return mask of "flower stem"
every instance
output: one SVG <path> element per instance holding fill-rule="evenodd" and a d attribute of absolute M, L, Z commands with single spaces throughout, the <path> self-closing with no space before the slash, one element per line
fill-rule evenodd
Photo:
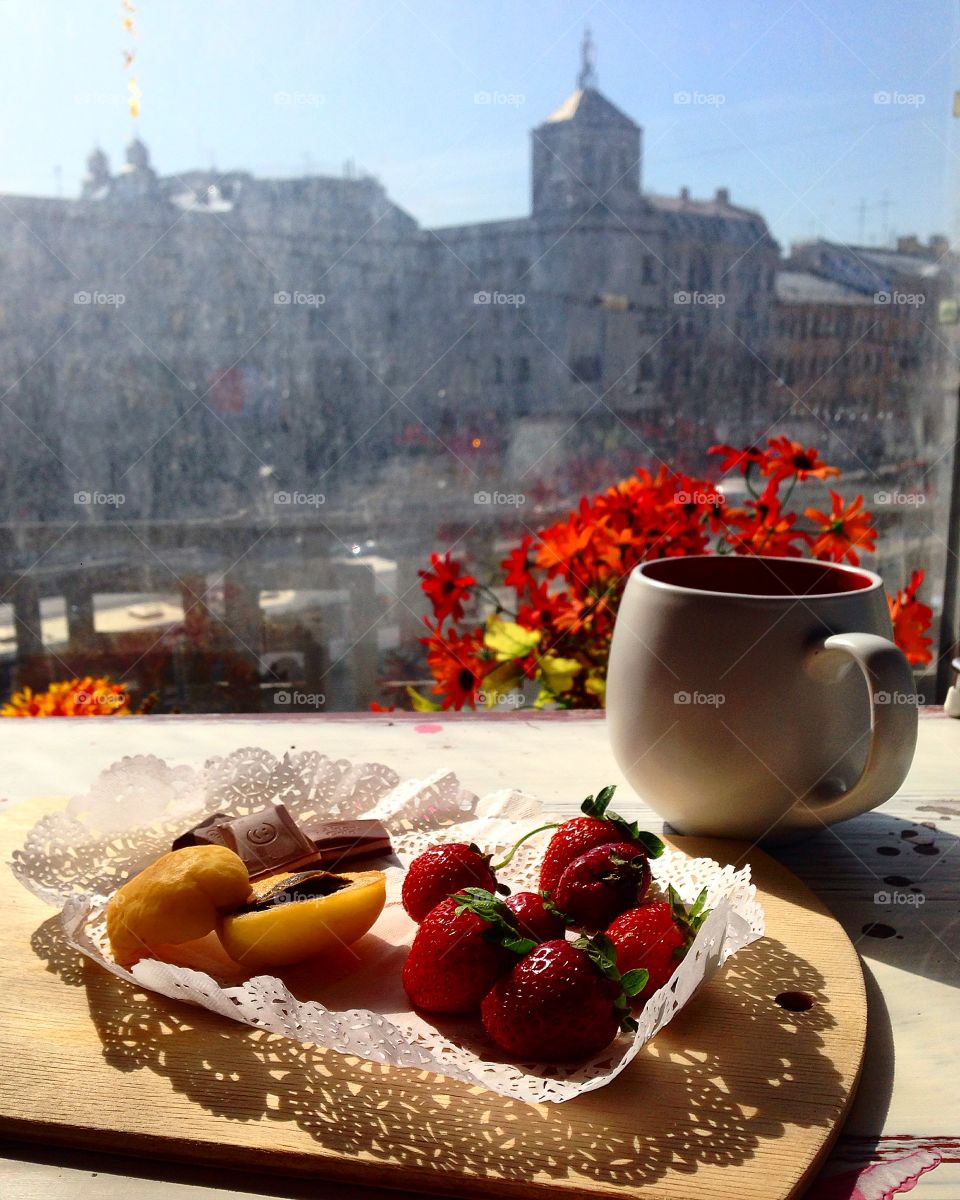
<path fill-rule="evenodd" d="M 530 838 L 536 834 L 545 830 L 558 828 L 558 823 L 547 823 L 527 833 L 516 842 L 502 861 L 496 864 L 492 865 L 491 869 L 496 872 L 502 869 L 508 865 L 521 845 Z"/>

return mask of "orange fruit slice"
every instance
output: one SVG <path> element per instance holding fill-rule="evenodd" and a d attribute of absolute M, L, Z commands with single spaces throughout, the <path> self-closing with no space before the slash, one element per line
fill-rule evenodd
<path fill-rule="evenodd" d="M 355 942 L 370 929 L 382 911 L 385 901 L 385 875 L 380 870 L 334 873 L 322 871 L 280 873 L 254 885 L 254 898 L 244 911 L 223 916 L 219 933 L 224 949 L 236 961 L 254 970 L 295 964 Z"/>

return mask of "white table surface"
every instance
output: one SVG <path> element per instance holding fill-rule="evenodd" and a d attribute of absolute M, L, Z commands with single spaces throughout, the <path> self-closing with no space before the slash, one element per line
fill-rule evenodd
<path fill-rule="evenodd" d="M 825 1171 L 849 1169 L 925 1147 L 938 1151 L 944 1162 L 921 1178 L 911 1196 L 921 1200 L 960 1199 L 960 854 L 954 853 L 960 838 L 960 723 L 934 711 L 922 717 L 917 755 L 908 779 L 896 797 L 876 812 L 821 832 L 806 842 L 771 851 L 820 895 L 843 924 L 862 957 L 870 1004 L 865 1070 L 857 1098 Z M 612 758 L 602 718 L 469 718 L 439 721 L 428 717 L 285 718 L 149 717 L 144 718 L 0 720 L 0 810 L 33 796 L 65 796 L 85 790 L 102 768 L 124 755 L 149 754 L 192 765 L 248 744 L 274 751 L 313 748 L 333 756 L 386 762 L 403 776 L 424 776 L 440 765 L 455 769 L 464 785 L 479 793 L 513 785 L 536 794 L 561 811 L 575 812 L 583 795 L 611 781 L 621 784 L 616 809 L 658 830 L 662 822 L 631 794 Z M 249 1192 L 270 1197 L 359 1197 L 360 1191 L 323 1184 L 300 1185 L 249 1175 L 225 1180 L 222 1173 L 89 1154 L 0 1144 L 0 1200 L 210 1200 Z M 891 904 L 875 898 L 880 892 L 917 896 L 919 902 Z M 883 939 L 863 932 L 873 923 L 895 930 Z"/>

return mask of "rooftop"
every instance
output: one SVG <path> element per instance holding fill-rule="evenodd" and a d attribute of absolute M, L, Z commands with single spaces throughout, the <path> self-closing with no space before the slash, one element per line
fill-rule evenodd
<path fill-rule="evenodd" d="M 805 271 L 789 270 L 781 270 L 776 272 L 775 287 L 776 299 L 781 302 L 792 303 L 823 303 L 861 305 L 869 303 L 869 297 L 863 292 L 839 283 Z"/>

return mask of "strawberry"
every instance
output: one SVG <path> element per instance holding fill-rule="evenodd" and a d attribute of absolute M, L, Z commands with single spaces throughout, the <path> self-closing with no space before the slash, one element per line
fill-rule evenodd
<path fill-rule="evenodd" d="M 480 1006 L 485 1031 L 500 1048 L 521 1061 L 561 1062 L 582 1060 L 606 1047 L 622 1029 L 637 1025 L 628 1017 L 626 996 L 645 986 L 647 973 L 642 971 L 621 977 L 616 966 L 614 949 L 608 939 L 579 939 L 573 943 L 560 938 L 544 942 L 525 955 L 493 985 Z"/>
<path fill-rule="evenodd" d="M 477 846 L 460 843 L 448 843 L 432 847 L 412 861 L 405 876 L 402 889 L 402 905 L 414 921 L 420 922 L 443 900 L 464 888 L 477 887 L 493 892 L 497 890 L 496 878 L 490 867 L 490 858 L 482 854 Z"/>
<path fill-rule="evenodd" d="M 403 987 L 414 1006 L 433 1013 L 469 1013 L 477 1010 L 483 998 L 498 978 L 516 961 L 516 956 L 532 949 L 536 942 L 522 937 L 512 914 L 503 901 L 484 889 L 470 888 L 467 892 L 446 898 L 433 908 L 421 923 L 402 971 Z"/>
<path fill-rule="evenodd" d="M 550 839 L 541 867 L 540 888 L 555 893 L 564 869 L 575 859 L 599 845 L 625 841 L 636 842 L 650 858 L 659 857 L 663 851 L 663 843 L 652 834 L 640 831 L 636 823 L 629 823 L 617 814 L 607 811 L 616 786 L 606 786 L 595 797 L 589 795 L 580 806 L 584 816 L 570 819 L 562 823 Z"/>
<path fill-rule="evenodd" d="M 596 846 L 568 864 L 560 877 L 556 893 L 556 904 L 572 923 L 589 930 L 603 929 L 619 914 L 638 905 L 650 883 L 651 873 L 646 851 L 634 842 L 615 842 Z"/>
<path fill-rule="evenodd" d="M 615 947 L 618 966 L 623 972 L 641 968 L 648 972 L 648 983 L 635 997 L 643 1001 L 667 983 L 687 952 L 709 911 L 705 909 L 707 893 L 704 888 L 689 910 L 671 885 L 668 890 L 668 900 L 655 901 L 624 912 L 608 927 L 607 934 Z"/>
<path fill-rule="evenodd" d="M 539 895 L 533 892 L 526 891 L 516 893 L 507 898 L 506 905 L 513 913 L 522 935 L 536 942 L 542 942 L 564 937 L 566 926 L 563 919 L 549 899 L 547 894 Z"/>

